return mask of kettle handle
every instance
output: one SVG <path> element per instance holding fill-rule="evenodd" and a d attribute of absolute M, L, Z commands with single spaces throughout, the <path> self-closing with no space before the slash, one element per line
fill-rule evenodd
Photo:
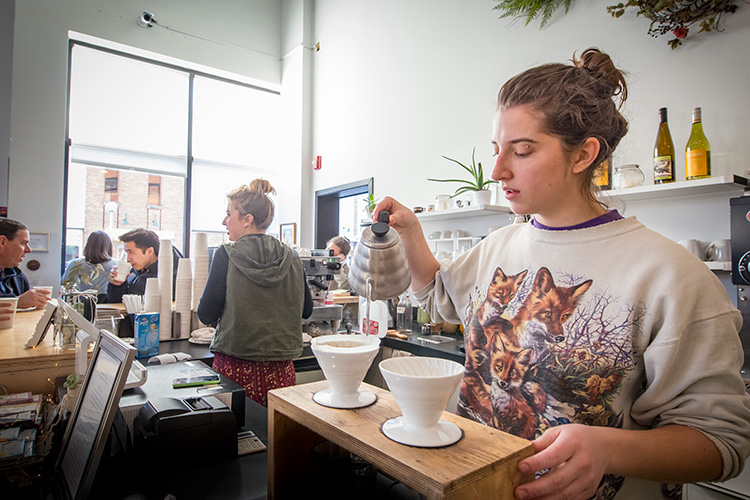
<path fill-rule="evenodd" d="M 376 236 L 381 237 L 385 235 L 389 231 L 390 227 L 388 223 L 389 222 L 390 214 L 388 211 L 382 211 L 378 213 L 377 221 L 372 225 L 371 230 Z"/>

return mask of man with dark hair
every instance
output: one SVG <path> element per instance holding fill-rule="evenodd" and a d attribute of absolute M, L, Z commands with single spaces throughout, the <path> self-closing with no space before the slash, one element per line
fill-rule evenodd
<path fill-rule="evenodd" d="M 114 280 L 116 273 L 116 269 L 112 269 L 110 283 L 107 290 L 107 299 L 109 303 L 122 303 L 122 295 L 131 294 L 144 295 L 147 278 L 156 278 L 158 274 L 158 254 L 160 242 L 157 234 L 149 230 L 139 228 L 120 235 L 120 240 L 125 243 L 125 251 L 127 255 L 127 262 L 133 267 L 124 282 Z"/>
<path fill-rule="evenodd" d="M 0 218 L 0 297 L 18 297 L 17 309 L 22 309 L 33 307 L 44 307 L 48 298 L 47 294 L 41 291 L 32 289 L 27 278 L 19 267 L 25 255 L 32 251 L 28 245 L 30 236 L 28 229 L 25 225 L 12 219 Z"/>

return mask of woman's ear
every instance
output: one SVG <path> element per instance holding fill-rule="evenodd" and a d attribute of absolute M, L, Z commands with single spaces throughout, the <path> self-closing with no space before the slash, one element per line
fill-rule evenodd
<path fill-rule="evenodd" d="M 251 227 L 254 223 L 254 216 L 251 214 L 246 214 L 244 218 L 244 223 L 245 227 Z"/>
<path fill-rule="evenodd" d="M 586 170 L 595 160 L 599 154 L 600 146 L 599 141 L 593 137 L 589 137 L 584 142 L 575 155 L 573 173 L 580 173 Z"/>

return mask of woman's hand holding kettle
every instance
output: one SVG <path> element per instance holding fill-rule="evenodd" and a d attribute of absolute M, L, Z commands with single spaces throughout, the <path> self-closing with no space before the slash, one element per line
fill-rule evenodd
<path fill-rule="evenodd" d="M 419 290 L 432 281 L 441 266 L 434 256 L 424 235 L 422 227 L 415 213 L 411 210 L 391 197 L 385 197 L 376 207 L 373 213 L 374 220 L 377 220 L 377 215 L 382 211 L 390 211 L 389 225 L 397 231 L 400 237 L 408 263 L 411 276 L 411 290 Z"/>

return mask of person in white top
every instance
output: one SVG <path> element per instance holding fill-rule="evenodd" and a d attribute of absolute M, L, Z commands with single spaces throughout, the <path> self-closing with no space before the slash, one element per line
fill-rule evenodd
<path fill-rule="evenodd" d="M 436 321 L 459 322 L 465 326 L 466 364 L 459 399 L 459 414 L 533 441 L 536 454 L 519 462 L 519 471 L 536 473 L 536 479 L 515 488 L 518 499 L 637 499 L 680 498 L 682 482 L 726 480 L 740 473 L 750 450 L 750 400 L 740 376 L 743 354 L 738 334 L 742 319 L 718 279 L 698 259 L 677 244 L 643 226 L 634 218 L 625 218 L 598 199 L 591 179 L 597 166 L 609 158 L 628 128 L 619 110 L 628 96 L 625 79 L 607 54 L 589 48 L 569 64 L 545 64 L 512 77 L 500 90 L 492 137 L 496 158 L 491 178 L 498 180 L 514 214 L 533 215 L 532 221 L 500 228 L 453 262 L 438 262 L 432 255 L 415 213 L 391 198 L 385 198 L 373 212 L 390 211 L 390 224 L 399 231 L 409 262 L 415 296 Z"/>

